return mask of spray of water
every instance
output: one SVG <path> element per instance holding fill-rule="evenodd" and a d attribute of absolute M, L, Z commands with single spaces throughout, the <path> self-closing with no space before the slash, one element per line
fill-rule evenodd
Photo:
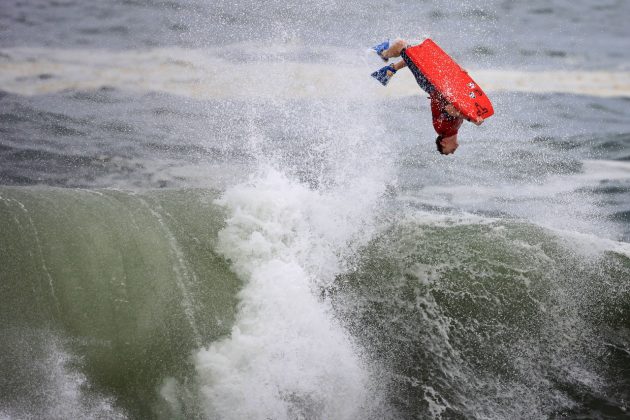
<path fill-rule="evenodd" d="M 314 130 L 320 138 L 307 146 L 320 164 L 309 167 L 309 160 L 303 166 L 312 172 L 305 176 L 307 183 L 296 180 L 300 173 L 280 168 L 291 168 L 296 154 L 274 151 L 275 168 L 263 162 L 247 182 L 228 189 L 218 203 L 226 209 L 228 216 L 226 227 L 219 234 L 219 252 L 231 262 L 232 268 L 244 283 L 236 322 L 229 336 L 199 351 L 195 357 L 201 394 L 209 417 L 227 419 L 252 418 L 335 418 L 340 419 L 367 418 L 378 405 L 381 393 L 372 387 L 380 382 L 371 379 L 372 370 L 361 356 L 361 352 L 333 314 L 329 303 L 321 297 L 321 292 L 344 268 L 346 259 L 358 245 L 367 241 L 375 230 L 375 210 L 391 176 L 383 163 L 386 159 L 382 143 L 374 140 L 383 133 L 380 128 L 368 130 L 375 122 L 358 122 L 351 112 L 339 113 L 339 103 L 332 107 L 321 104 L 316 118 L 312 112 L 300 114 L 301 124 Z M 265 153 L 264 136 L 256 136 L 256 150 L 262 162 Z M 378 170 L 367 171 L 366 166 L 381 160 Z M 315 134 L 307 130 L 296 134 L 297 139 Z M 350 121 L 338 122 L 340 114 Z M 288 106 L 284 112 L 293 113 Z"/>

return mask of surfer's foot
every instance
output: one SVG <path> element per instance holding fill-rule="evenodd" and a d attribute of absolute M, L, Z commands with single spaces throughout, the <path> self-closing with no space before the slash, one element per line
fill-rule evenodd
<path fill-rule="evenodd" d="M 388 49 L 389 49 L 390 45 L 389 40 L 387 40 L 373 47 L 372 48 L 383 61 L 386 62 L 388 61 L 388 58 L 383 56 L 382 53 Z"/>
<path fill-rule="evenodd" d="M 390 80 L 392 76 L 396 73 L 396 69 L 392 66 L 388 65 L 371 74 L 371 76 L 375 78 L 377 80 L 384 86 L 386 86 Z"/>

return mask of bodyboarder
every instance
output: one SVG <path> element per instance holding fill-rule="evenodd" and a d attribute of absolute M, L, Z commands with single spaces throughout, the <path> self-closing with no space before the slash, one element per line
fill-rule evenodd
<path fill-rule="evenodd" d="M 464 120 L 462 114 L 437 91 L 431 85 L 408 56 L 405 51 L 409 45 L 405 40 L 398 39 L 393 42 L 386 41 L 372 48 L 386 63 L 391 58 L 402 57 L 401 61 L 386 66 L 374 72 L 371 76 L 385 86 L 396 72 L 405 67 L 409 67 L 421 88 L 429 94 L 434 129 L 438 135 L 436 139 L 437 150 L 442 154 L 447 155 L 454 153 L 458 146 L 457 133 Z M 475 120 L 470 121 L 479 126 L 485 119 L 478 116 Z"/>

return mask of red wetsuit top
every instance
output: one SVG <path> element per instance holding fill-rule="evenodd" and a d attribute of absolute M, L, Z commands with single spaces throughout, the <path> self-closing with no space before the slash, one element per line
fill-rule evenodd
<path fill-rule="evenodd" d="M 448 103 L 435 90 L 430 95 L 432 117 L 433 119 L 433 126 L 438 135 L 445 137 L 449 137 L 458 133 L 458 130 L 463 122 L 463 118 L 459 117 L 453 117 L 446 112 L 445 107 Z"/>

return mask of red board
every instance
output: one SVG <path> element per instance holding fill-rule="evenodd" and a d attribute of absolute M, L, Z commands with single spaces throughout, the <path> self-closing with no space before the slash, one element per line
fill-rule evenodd
<path fill-rule="evenodd" d="M 447 54 L 434 42 L 430 38 L 416 46 L 406 48 L 405 53 L 426 79 L 443 97 L 454 105 L 463 115 L 466 119 L 474 121 L 480 118 L 485 119 L 491 116 L 494 112 L 492 104 L 487 96 L 472 78 Z"/>

